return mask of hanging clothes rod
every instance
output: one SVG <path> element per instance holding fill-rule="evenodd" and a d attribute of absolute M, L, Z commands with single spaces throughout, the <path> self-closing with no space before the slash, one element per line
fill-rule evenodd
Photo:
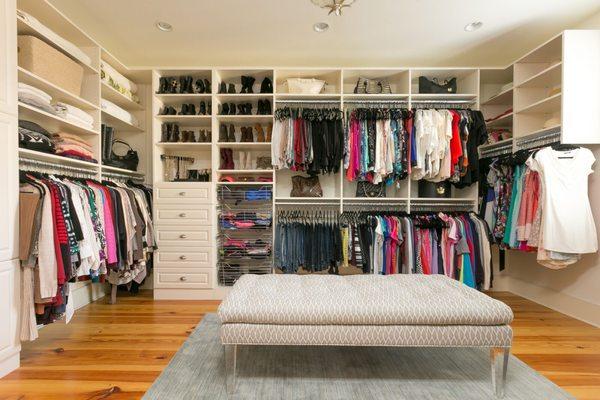
<path fill-rule="evenodd" d="M 65 171 L 84 174 L 95 175 L 96 171 L 89 169 L 82 168 L 65 165 L 51 162 L 36 160 L 20 157 L 19 158 L 20 170 L 27 170 L 27 166 L 35 168 Z"/>
<path fill-rule="evenodd" d="M 398 99 L 400 100 L 350 100 L 344 101 L 344 104 L 407 104 L 409 100 L 404 100 Z"/>
<path fill-rule="evenodd" d="M 124 179 L 128 180 L 129 179 L 134 180 L 138 180 L 143 181 L 145 178 L 143 176 L 137 175 L 130 175 L 126 173 L 110 172 L 103 172 L 101 177 L 106 177 L 110 179 L 111 178 Z"/>
<path fill-rule="evenodd" d="M 541 133 L 536 135 L 532 137 L 527 137 L 516 139 L 516 148 L 520 150 L 543 146 L 552 144 L 557 143 L 561 141 L 561 133 L 560 128 L 556 128 Z"/>
<path fill-rule="evenodd" d="M 476 103 L 476 99 L 464 100 L 420 100 L 416 99 L 418 100 L 411 100 L 411 103 L 416 104 L 472 104 Z"/>

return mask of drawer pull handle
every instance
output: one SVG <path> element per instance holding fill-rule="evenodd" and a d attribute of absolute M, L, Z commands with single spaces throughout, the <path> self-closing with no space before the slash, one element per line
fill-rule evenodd
<path fill-rule="evenodd" d="M 182 239 L 186 239 L 187 237 L 187 235 L 185 234 L 181 234 L 179 237 Z"/>
<path fill-rule="evenodd" d="M 184 218 L 186 217 L 186 214 L 185 213 L 181 213 L 180 212 L 179 217 Z"/>
<path fill-rule="evenodd" d="M 183 276 L 181 276 L 180 279 L 180 281 L 184 282 L 187 281 L 187 277 Z"/>
<path fill-rule="evenodd" d="M 186 194 L 186 192 L 179 192 L 179 196 L 185 196 Z"/>
<path fill-rule="evenodd" d="M 178 258 L 181 260 L 185 260 L 188 258 L 184 255 L 182 255 Z"/>

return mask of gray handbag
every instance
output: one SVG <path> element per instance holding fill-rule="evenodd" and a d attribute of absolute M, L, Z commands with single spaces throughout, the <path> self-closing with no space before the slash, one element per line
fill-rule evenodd
<path fill-rule="evenodd" d="M 355 94 L 392 94 L 391 87 L 388 80 L 384 78 L 369 78 L 359 77 L 354 91 Z"/>

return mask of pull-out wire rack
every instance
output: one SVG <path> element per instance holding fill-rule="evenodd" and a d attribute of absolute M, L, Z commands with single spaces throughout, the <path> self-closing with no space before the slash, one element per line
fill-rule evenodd
<path fill-rule="evenodd" d="M 223 286 L 232 286 L 240 276 L 247 274 L 267 274 L 272 273 L 273 227 L 273 196 L 272 187 L 258 183 L 255 185 L 242 187 L 238 186 L 232 187 L 224 185 L 218 189 L 217 196 L 219 202 L 218 207 L 218 276 L 219 284 Z"/>

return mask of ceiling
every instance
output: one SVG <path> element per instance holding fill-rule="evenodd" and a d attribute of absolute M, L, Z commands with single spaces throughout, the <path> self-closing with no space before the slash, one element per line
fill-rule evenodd
<path fill-rule="evenodd" d="M 557 33 L 600 11 L 599 0 L 358 0 L 340 16 L 327 16 L 327 12 L 312 4 L 310 0 L 82 0 L 50 0 L 61 10 L 102 45 L 128 66 L 375 66 L 494 66 L 506 64 Z M 164 33 L 155 28 L 157 20 L 170 22 L 174 28 L 172 32 Z M 474 21 L 483 21 L 483 27 L 475 32 L 464 32 L 464 25 Z M 313 32 L 313 24 L 322 21 L 329 23 L 331 27 L 326 33 Z"/>

